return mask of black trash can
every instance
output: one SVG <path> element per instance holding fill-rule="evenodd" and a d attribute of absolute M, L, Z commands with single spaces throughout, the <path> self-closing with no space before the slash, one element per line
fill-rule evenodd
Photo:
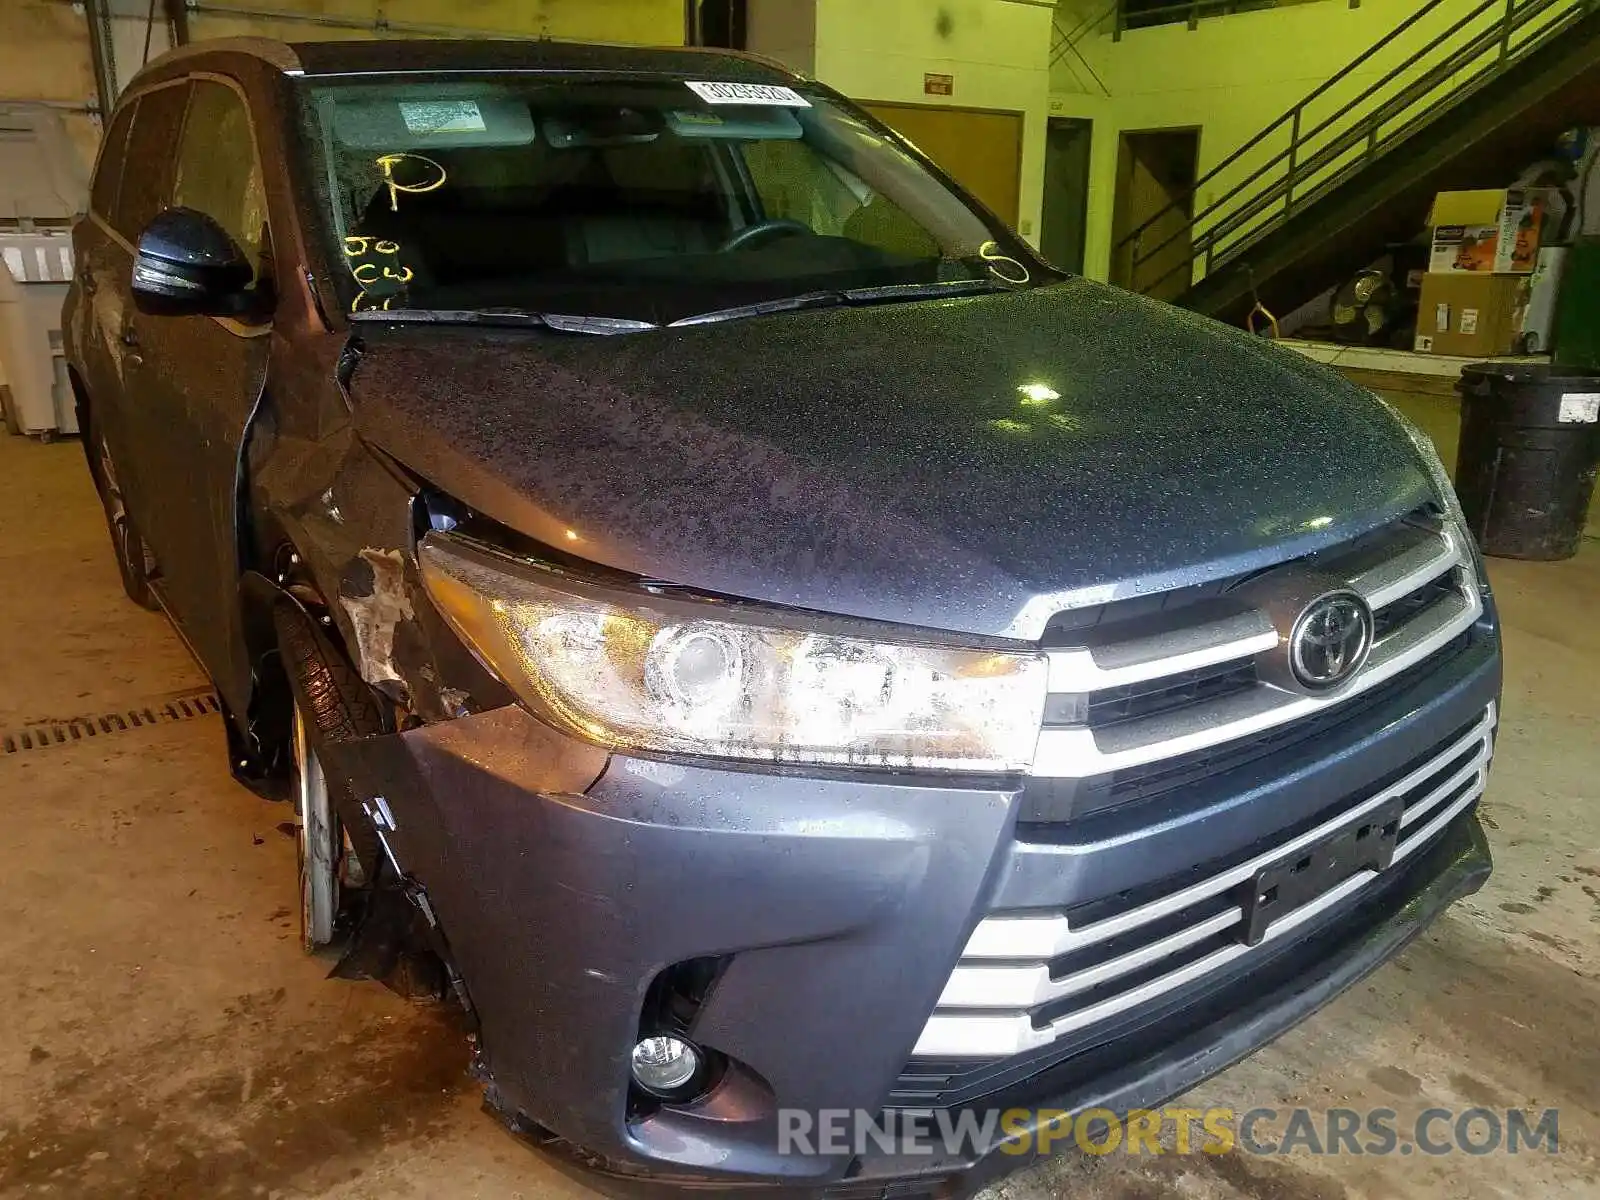
<path fill-rule="evenodd" d="M 1455 485 L 1470 527 L 1485 554 L 1518 559 L 1557 560 L 1575 555 L 1582 536 L 1600 458 L 1600 376 L 1564 374 L 1545 365 L 1480 363 L 1464 367 L 1457 387 L 1463 402 Z"/>

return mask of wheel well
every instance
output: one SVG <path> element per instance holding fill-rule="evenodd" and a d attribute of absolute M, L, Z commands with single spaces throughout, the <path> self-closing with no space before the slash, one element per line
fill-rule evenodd
<path fill-rule="evenodd" d="M 240 578 L 239 594 L 241 626 L 251 664 L 251 696 L 241 722 L 263 760 L 263 766 L 276 773 L 282 768 L 289 743 L 293 694 L 280 652 L 279 633 L 273 612 L 279 605 L 290 604 L 296 608 L 331 654 L 337 655 L 361 688 L 366 688 L 330 604 L 303 555 L 286 532 L 276 525 L 261 529 L 257 543 L 262 549 L 259 562 L 247 565 Z M 373 696 L 389 721 L 388 711 L 375 691 Z"/>
<path fill-rule="evenodd" d="M 320 628 L 334 652 L 348 657 L 337 630 L 323 620 L 327 607 L 308 572 L 298 569 L 304 561 L 290 541 L 278 535 L 264 562 L 246 565 L 239 586 L 241 628 L 251 664 L 251 691 L 246 712 L 238 714 L 248 766 L 236 754 L 235 771 L 249 784 L 255 779 L 277 779 L 287 771 L 291 731 L 293 694 L 281 657 L 273 610 L 280 604 L 292 603 Z"/>

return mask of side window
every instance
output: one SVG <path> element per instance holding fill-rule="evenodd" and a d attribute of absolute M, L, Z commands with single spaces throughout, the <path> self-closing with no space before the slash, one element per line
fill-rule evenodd
<path fill-rule="evenodd" d="M 251 125 L 243 97 L 230 87 L 214 80 L 194 80 L 179 151 L 171 205 L 191 208 L 210 215 L 225 229 L 259 270 L 267 243 L 266 204 L 262 180 L 257 165 Z"/>
<path fill-rule="evenodd" d="M 137 101 L 122 107 L 115 115 L 105 135 L 92 186 L 91 197 L 91 210 L 109 221 L 116 209 L 120 178 L 125 158 L 124 152 L 137 105 Z"/>
<path fill-rule="evenodd" d="M 124 168 L 116 204 L 110 219 L 114 228 L 132 244 L 146 225 L 167 203 L 173 158 L 172 154 L 181 126 L 188 86 L 179 84 L 150 91 L 139 98 L 123 162 Z"/>

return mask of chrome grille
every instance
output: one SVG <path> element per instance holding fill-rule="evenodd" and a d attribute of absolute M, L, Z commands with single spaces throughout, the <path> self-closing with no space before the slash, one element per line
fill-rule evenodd
<path fill-rule="evenodd" d="M 1121 770 L 1092 779 L 1028 779 L 1023 792 L 1024 805 L 1018 818 L 1025 823 L 1050 823 L 1126 807 L 1181 788 L 1191 787 L 1281 753 L 1291 753 L 1304 743 L 1313 743 L 1371 710 L 1387 704 L 1394 693 L 1413 687 L 1415 678 L 1436 669 L 1469 646 L 1471 634 L 1459 634 L 1412 670 L 1366 691 L 1349 702 L 1247 737 Z"/>
<path fill-rule="evenodd" d="M 1093 728 L 1154 716 L 1208 700 L 1253 688 L 1258 681 L 1254 661 L 1246 659 L 1192 670 L 1155 680 L 1123 685 L 1092 694 L 1087 700 L 1082 722 Z M 1046 724 L 1056 723 L 1062 715 L 1059 709 L 1054 713 L 1046 710 Z"/>
<path fill-rule="evenodd" d="M 1321 841 L 1398 800 L 1404 805 L 1390 871 L 1434 838 L 1484 791 L 1497 710 L 1490 704 L 1474 724 L 1433 749 L 1419 765 L 1321 823 L 1203 879 L 1080 924 L 1063 913 L 998 914 L 979 922 L 913 1052 L 916 1058 L 1001 1058 L 1036 1049 L 1115 1017 L 1268 947 L 1380 878 L 1380 872 L 1364 868 L 1268 925 L 1263 940 L 1253 947 L 1239 940 L 1245 912 L 1237 891 L 1265 868 Z"/>
<path fill-rule="evenodd" d="M 1374 611 L 1375 637 L 1380 640 L 1390 635 L 1406 624 L 1421 617 L 1434 605 L 1448 603 L 1453 595 L 1459 594 L 1463 584 L 1460 569 L 1453 569 L 1406 595 Z"/>
<path fill-rule="evenodd" d="M 1086 779 L 1199 751 L 1312 716 L 1394 679 L 1438 652 L 1475 623 L 1483 611 L 1469 548 L 1453 527 L 1419 514 L 1350 545 L 1283 566 L 1282 571 L 1313 570 L 1359 593 L 1374 611 L 1375 643 L 1366 664 L 1352 680 L 1328 694 L 1307 695 L 1252 676 L 1254 666 L 1279 647 L 1279 634 L 1265 611 L 1221 594 L 1157 619 L 1094 628 L 1081 645 L 1048 650 L 1050 695 L 1031 773 L 1035 778 Z M 1115 720 L 1095 722 L 1094 712 L 1115 713 L 1126 710 Z M 1219 680 L 1227 685 L 1197 686 L 1195 680 Z"/>

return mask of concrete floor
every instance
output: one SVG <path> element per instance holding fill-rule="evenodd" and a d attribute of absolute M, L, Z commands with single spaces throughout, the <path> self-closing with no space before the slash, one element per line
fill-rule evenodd
<path fill-rule="evenodd" d="M 208 716 L 0 758 L 0 795 L 7 817 L 0 859 L 0 1008 L 12 1014 L 0 1027 L 0 1197 L 564 1198 L 590 1196 L 481 1114 L 462 1039 L 446 1020 L 371 985 L 330 981 L 296 946 L 293 843 L 278 828 L 289 814 L 237 788 L 226 773 L 219 718 Z M 1507 626 L 1507 686 L 1497 770 L 1484 806 L 1499 865 L 1492 883 L 1401 958 L 1284 1039 L 1185 1098 L 1191 1106 L 1389 1105 L 1405 1116 L 1429 1105 L 1560 1107 L 1560 1155 L 1341 1158 L 1210 1156 L 1060 1158 L 997 1187 L 994 1197 L 1225 1198 L 1320 1200 L 1409 1197 L 1600 1196 L 1600 623 L 1600 545 L 1589 542 L 1577 560 L 1555 565 L 1492 563 Z M 0 435 L 0 733 L 32 720 L 123 710 L 204 682 L 163 620 L 123 601 L 77 443 L 46 446 Z"/>

